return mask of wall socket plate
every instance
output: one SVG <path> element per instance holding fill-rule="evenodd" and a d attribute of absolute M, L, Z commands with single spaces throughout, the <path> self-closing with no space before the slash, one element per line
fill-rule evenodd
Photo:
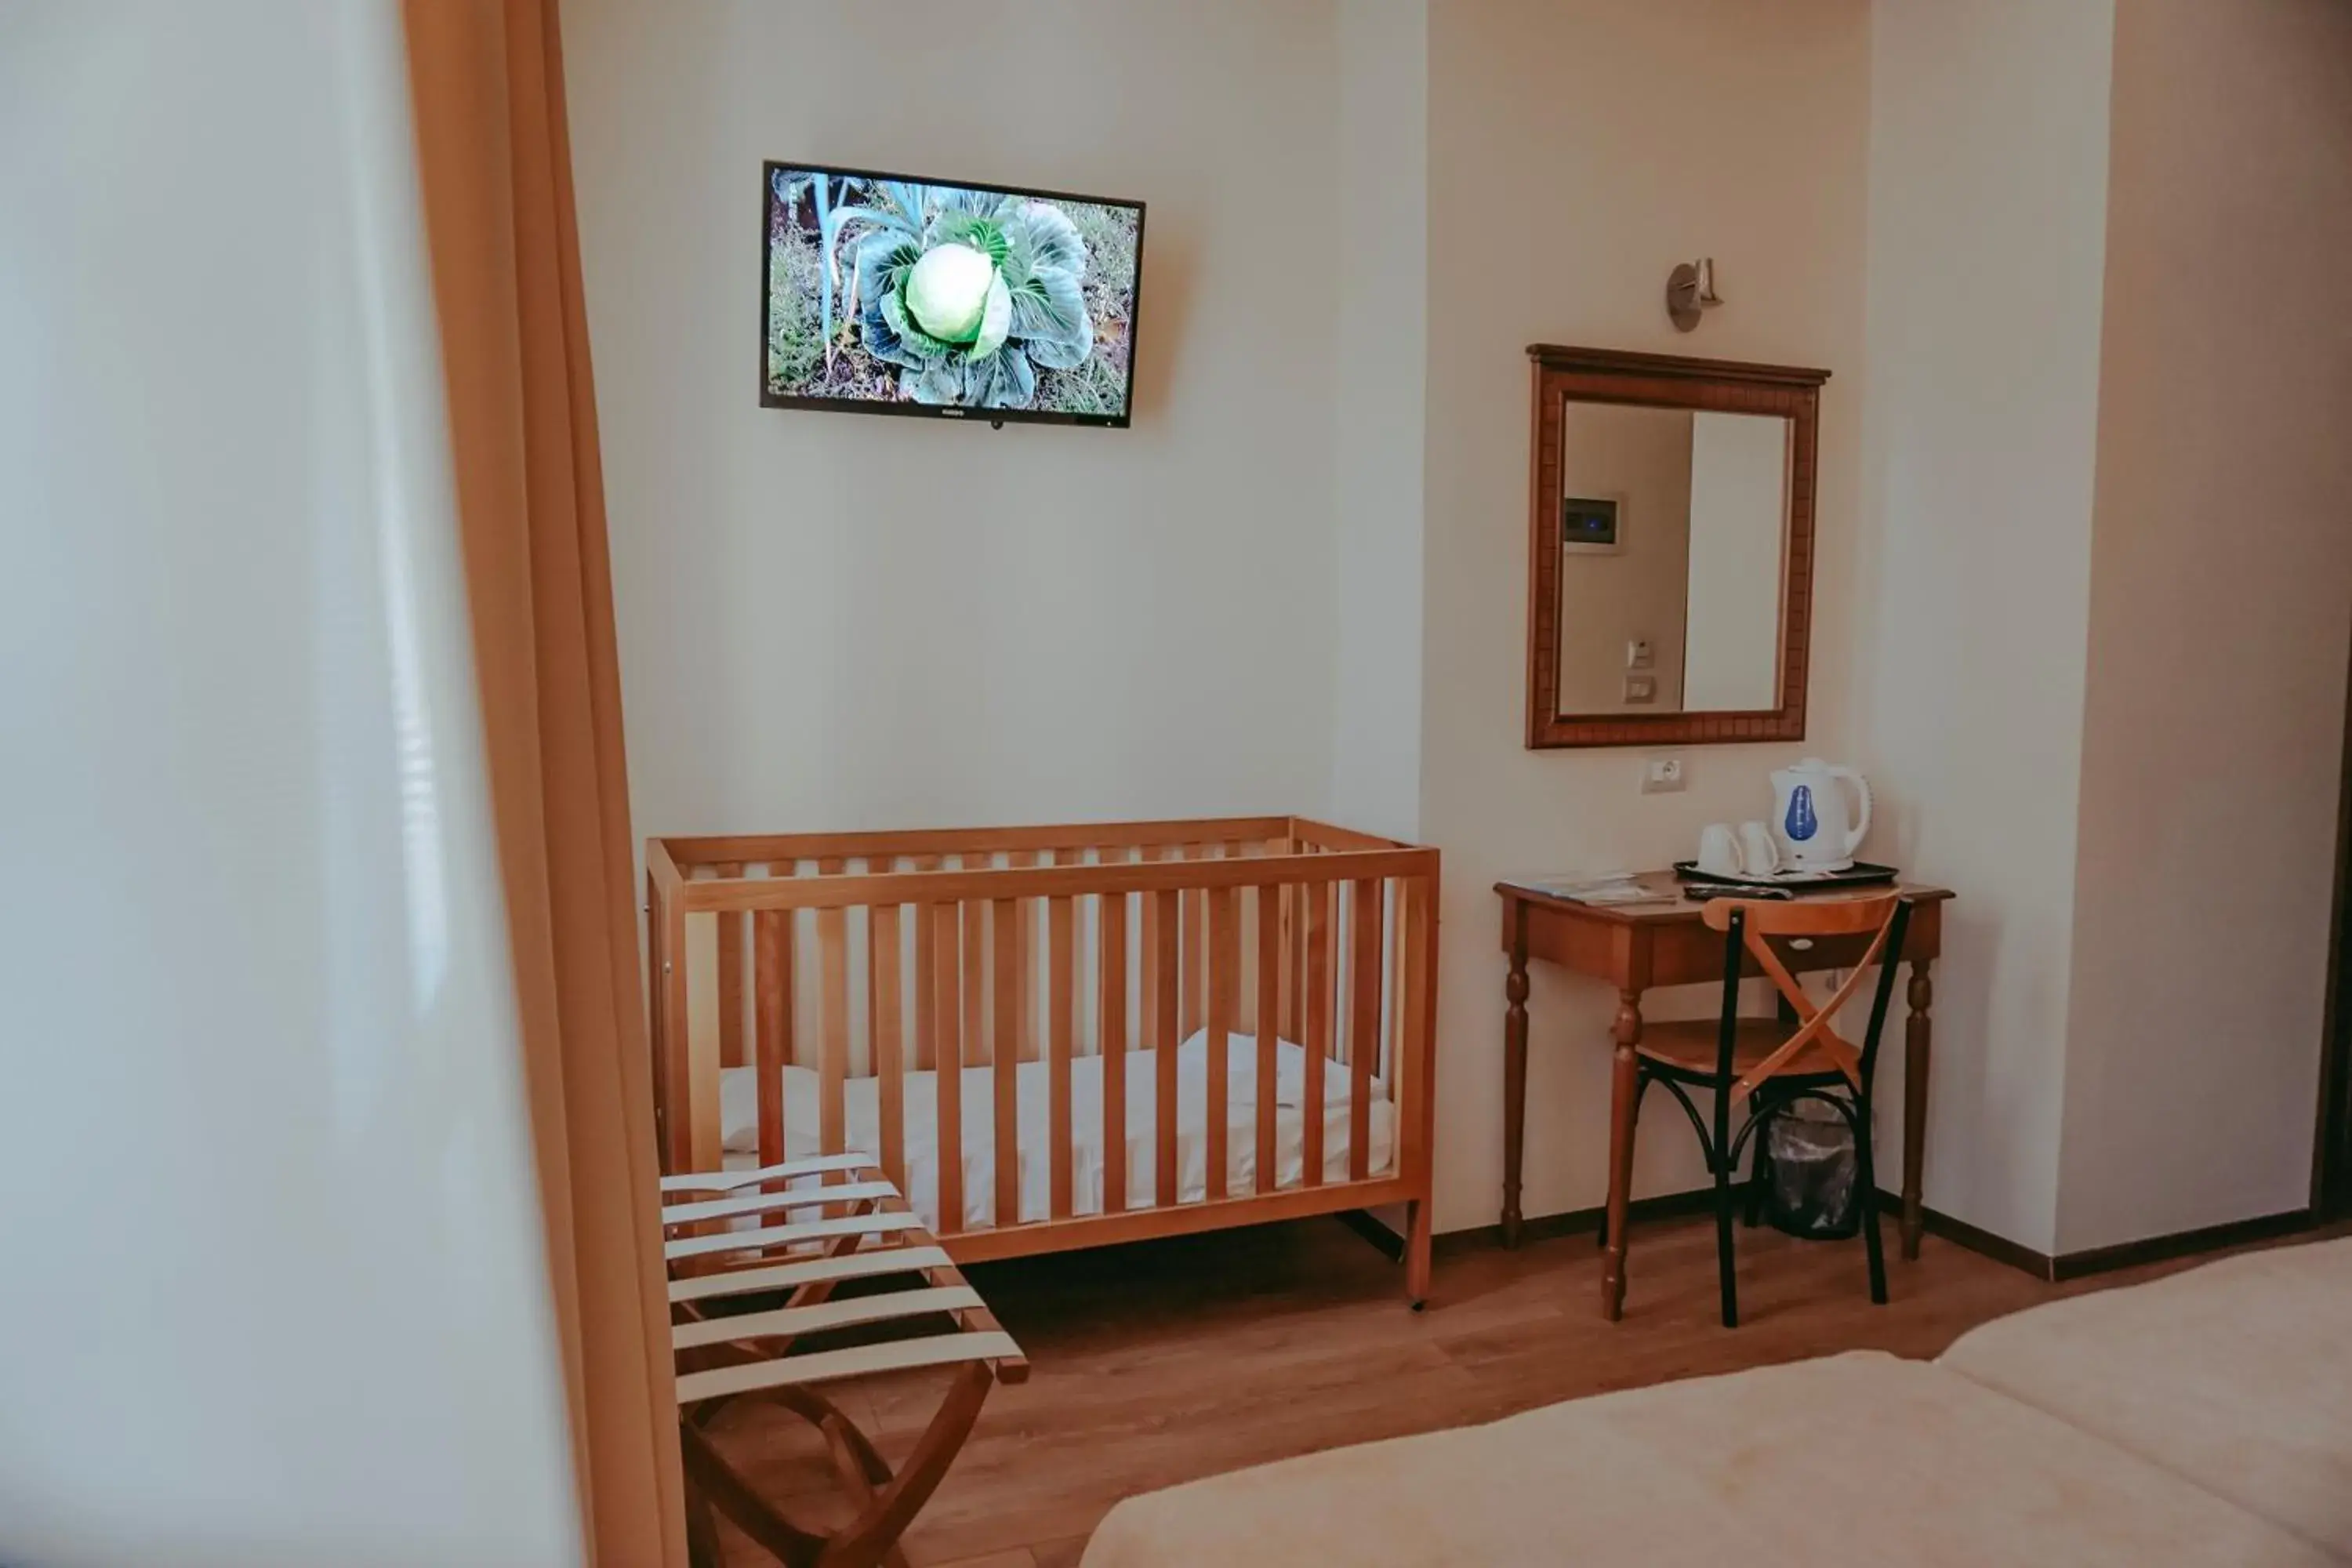
<path fill-rule="evenodd" d="M 1644 795 L 1684 791 L 1687 784 L 1684 753 L 1671 752 L 1652 755 L 1644 758 L 1641 789 Z"/>

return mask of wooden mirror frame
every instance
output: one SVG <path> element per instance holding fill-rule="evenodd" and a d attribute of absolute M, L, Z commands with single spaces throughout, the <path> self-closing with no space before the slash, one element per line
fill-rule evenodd
<path fill-rule="evenodd" d="M 1532 404 L 1527 747 L 1532 749 L 1684 744 L 1800 740 L 1805 733 L 1819 390 L 1829 371 L 1537 343 L 1531 346 Z M 1561 717 L 1557 713 L 1562 423 L 1564 404 L 1569 400 L 1785 417 L 1792 421 L 1779 706 L 1773 710 Z"/>

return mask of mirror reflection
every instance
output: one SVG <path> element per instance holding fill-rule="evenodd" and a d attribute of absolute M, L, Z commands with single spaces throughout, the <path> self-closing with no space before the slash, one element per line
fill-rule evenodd
<path fill-rule="evenodd" d="M 1770 710 L 1779 705 L 1792 422 L 1788 417 L 1569 400 L 1561 421 L 1557 710 L 1559 715 Z"/>

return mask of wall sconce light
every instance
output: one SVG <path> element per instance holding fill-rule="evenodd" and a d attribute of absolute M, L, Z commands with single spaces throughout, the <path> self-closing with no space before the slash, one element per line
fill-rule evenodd
<path fill-rule="evenodd" d="M 1665 290 L 1665 303 L 1671 320 L 1679 331 L 1691 331 L 1699 324 L 1704 310 L 1724 303 L 1715 289 L 1712 258 L 1702 258 L 1695 262 L 1676 265 L 1670 273 Z"/>

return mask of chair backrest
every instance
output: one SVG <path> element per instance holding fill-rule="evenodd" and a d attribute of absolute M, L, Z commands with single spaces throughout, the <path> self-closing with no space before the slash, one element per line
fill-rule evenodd
<path fill-rule="evenodd" d="M 1733 1093 L 1748 1093 L 1811 1047 L 1821 1048 L 1866 1096 L 1912 908 L 1910 900 L 1893 892 L 1869 897 L 1782 900 L 1713 900 L 1701 911 L 1707 927 L 1727 933 L 1717 1074 L 1729 1080 L 1736 1053 L 1738 992 L 1747 959 L 1752 958 L 1801 1021 L 1790 1038 L 1738 1079 Z M 1774 942 L 1875 933 L 1846 978 L 1825 1004 L 1812 1003 Z M 1858 1050 L 1835 1032 L 1833 1020 L 1874 963 L 1880 972 L 1864 1042 Z"/>

